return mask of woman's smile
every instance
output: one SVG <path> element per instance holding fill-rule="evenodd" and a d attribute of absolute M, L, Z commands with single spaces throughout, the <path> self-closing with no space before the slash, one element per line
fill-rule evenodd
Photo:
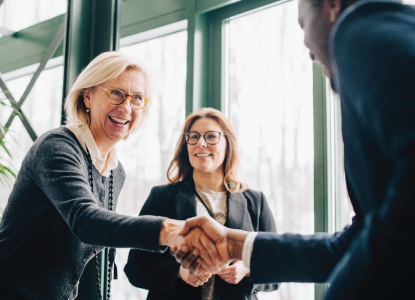
<path fill-rule="evenodd" d="M 107 148 L 111 147 L 117 142 L 126 137 L 139 119 L 143 111 L 132 109 L 130 102 L 127 98 L 123 103 L 116 105 L 112 104 L 108 99 L 108 94 L 101 89 L 96 89 L 87 93 L 88 107 L 91 107 L 91 124 L 90 129 L 96 140 L 99 140 L 98 144 L 103 145 Z M 113 81 L 101 84 L 107 89 L 115 89 L 132 94 L 144 94 L 145 90 L 145 81 L 142 73 L 134 70 L 127 70 Z"/>
<path fill-rule="evenodd" d="M 125 125 L 129 123 L 130 122 L 129 120 L 125 120 L 125 119 L 113 116 L 109 116 L 109 119 L 114 123 L 118 125 Z"/>
<path fill-rule="evenodd" d="M 200 154 L 195 154 L 195 156 L 201 158 L 205 158 L 211 156 L 212 156 L 212 154 L 204 153 L 198 153 Z"/>

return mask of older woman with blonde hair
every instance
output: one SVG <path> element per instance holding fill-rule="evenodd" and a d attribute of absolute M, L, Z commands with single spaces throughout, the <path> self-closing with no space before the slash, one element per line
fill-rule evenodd
<path fill-rule="evenodd" d="M 107 52 L 96 57 L 80 74 L 66 99 L 65 108 L 68 120 L 67 125 L 46 132 L 36 140 L 24 159 L 0 224 L 0 282 L 2 299 L 74 299 L 77 294 L 78 283 L 87 262 L 106 246 L 135 248 L 160 252 L 167 248 L 159 245 L 174 246 L 184 244 L 204 249 L 196 243 L 203 238 L 199 230 L 199 236 L 182 238 L 177 235 L 182 228 L 182 222 L 152 216 L 138 217 L 121 216 L 114 212 L 125 177 L 124 168 L 117 158 L 116 144 L 136 130 L 148 114 L 149 77 L 146 72 L 134 58 L 118 52 Z M 217 252 L 211 259 L 219 259 Z M 96 281 L 100 282 L 98 271 Z M 101 299 L 102 294 L 98 286 Z"/>
<path fill-rule="evenodd" d="M 170 184 L 154 187 L 139 215 L 149 215 L 162 216 L 182 220 L 196 216 L 208 215 L 226 227 L 251 231 L 276 231 L 274 219 L 264 195 L 260 192 L 249 189 L 239 177 L 239 154 L 236 134 L 229 120 L 219 111 L 212 108 L 203 108 L 187 117 L 182 134 L 179 139 L 173 159 L 169 167 L 167 176 Z M 151 253 L 138 250 L 131 250 L 125 272 L 132 285 L 149 290 L 147 300 L 176 299 L 208 300 L 217 299 L 255 299 L 258 292 L 278 289 L 278 284 L 268 285 L 253 285 L 249 278 L 249 270 L 245 268 L 242 261 L 234 261 L 230 265 L 222 267 L 216 274 L 207 273 L 192 275 L 184 268 L 168 253 Z"/>

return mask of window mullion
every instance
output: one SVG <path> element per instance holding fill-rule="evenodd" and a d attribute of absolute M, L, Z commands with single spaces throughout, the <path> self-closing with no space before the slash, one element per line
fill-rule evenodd
<path fill-rule="evenodd" d="M 323 68 L 317 63 L 313 63 L 313 108 L 314 130 L 314 222 L 315 232 L 328 232 L 329 230 L 329 176 L 328 167 L 329 169 L 328 140 L 327 111 L 326 100 L 326 79 L 324 75 Z M 327 284 L 315 284 L 315 300 L 322 300 L 327 288 Z"/>

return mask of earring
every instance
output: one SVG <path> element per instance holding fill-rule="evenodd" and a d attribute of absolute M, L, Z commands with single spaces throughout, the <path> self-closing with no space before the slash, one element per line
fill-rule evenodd
<path fill-rule="evenodd" d="M 88 109 L 87 107 L 86 112 L 89 113 L 90 111 L 89 107 Z"/>

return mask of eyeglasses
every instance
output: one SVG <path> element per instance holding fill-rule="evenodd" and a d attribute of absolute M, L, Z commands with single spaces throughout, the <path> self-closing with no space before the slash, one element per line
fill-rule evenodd
<path fill-rule="evenodd" d="M 130 102 L 130 106 L 135 110 L 138 110 L 143 109 L 150 100 L 150 99 L 146 97 L 143 95 L 137 94 L 131 95 L 124 92 L 120 90 L 104 89 L 106 88 L 98 87 L 104 90 L 108 93 L 108 99 L 110 103 L 116 105 L 120 105 L 124 103 L 127 98 L 128 98 Z"/>
<path fill-rule="evenodd" d="M 221 134 L 225 135 L 225 133 L 214 131 L 207 131 L 203 136 L 207 144 L 212 145 L 219 143 Z M 201 134 L 195 131 L 191 131 L 189 132 L 184 132 L 185 139 L 187 144 L 193 145 L 197 144 L 201 136 Z"/>

